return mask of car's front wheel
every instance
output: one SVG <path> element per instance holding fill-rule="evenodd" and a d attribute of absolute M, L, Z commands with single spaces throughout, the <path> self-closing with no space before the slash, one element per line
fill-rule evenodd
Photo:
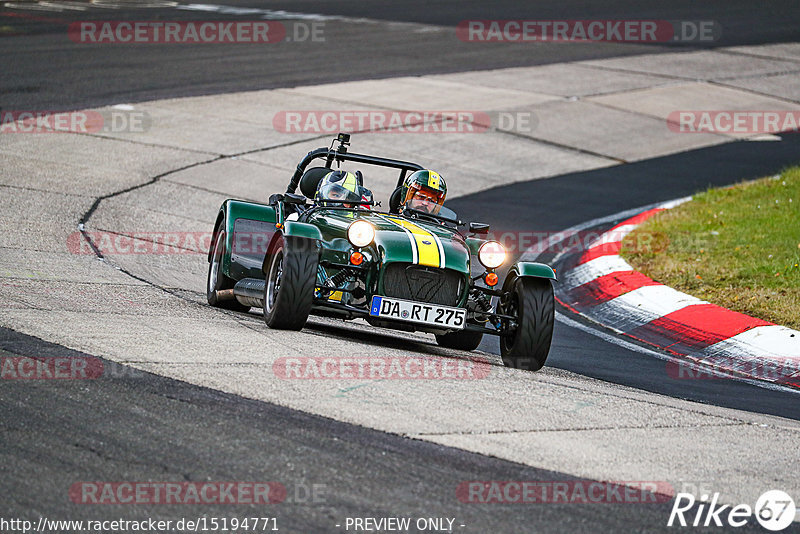
<path fill-rule="evenodd" d="M 288 238 L 281 236 L 272 248 L 265 280 L 264 317 L 266 324 L 271 328 L 293 330 L 301 330 L 307 321 L 313 302 L 318 260 L 318 253 L 308 240 Z"/>
<path fill-rule="evenodd" d="M 523 277 L 515 279 L 512 285 L 507 288 L 508 292 L 501 301 L 498 310 L 501 314 L 516 317 L 516 328 L 507 335 L 500 336 L 501 357 L 506 366 L 533 371 L 537 371 L 543 367 L 549 353 L 553 333 L 555 305 L 552 284 L 549 280 Z"/>

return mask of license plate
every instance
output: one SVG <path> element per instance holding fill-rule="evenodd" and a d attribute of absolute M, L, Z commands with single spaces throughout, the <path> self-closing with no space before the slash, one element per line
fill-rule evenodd
<path fill-rule="evenodd" d="M 463 329 L 466 321 L 466 309 L 403 300 L 379 296 L 373 296 L 369 312 L 371 316 L 442 327 L 449 329 Z"/>

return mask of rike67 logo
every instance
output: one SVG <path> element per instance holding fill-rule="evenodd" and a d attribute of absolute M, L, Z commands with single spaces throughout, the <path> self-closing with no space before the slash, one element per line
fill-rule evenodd
<path fill-rule="evenodd" d="M 779 490 L 771 490 L 762 494 L 758 499 L 754 508 L 747 504 L 740 504 L 735 506 L 718 504 L 719 493 L 714 493 L 710 502 L 702 502 L 695 506 L 696 502 L 694 495 L 690 493 L 677 493 L 668 521 L 666 526 L 721 527 L 741 527 L 747 524 L 753 516 L 763 528 L 772 531 L 780 531 L 786 529 L 795 520 L 796 508 L 794 501 L 786 492 Z M 707 501 L 707 495 L 702 495 L 702 500 Z"/>

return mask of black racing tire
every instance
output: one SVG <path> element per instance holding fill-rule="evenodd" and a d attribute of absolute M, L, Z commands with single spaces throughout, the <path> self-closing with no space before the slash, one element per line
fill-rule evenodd
<path fill-rule="evenodd" d="M 445 348 L 468 351 L 475 350 L 480 344 L 484 333 L 472 331 L 464 330 L 445 334 L 436 334 L 436 340 L 438 345 Z"/>
<path fill-rule="evenodd" d="M 265 280 L 264 311 L 264 319 L 269 328 L 291 330 L 301 330 L 307 322 L 313 303 L 318 264 L 318 253 L 313 240 L 281 236 L 271 249 Z"/>
<path fill-rule="evenodd" d="M 231 289 L 235 286 L 235 281 L 227 276 L 222 272 L 221 265 L 222 258 L 225 252 L 225 232 L 221 229 L 225 228 L 224 220 L 214 236 L 214 240 L 212 244 L 213 248 L 209 265 L 207 281 L 207 301 L 212 306 L 224 309 L 247 312 L 251 307 L 243 305 L 236 300 L 220 300 L 217 296 L 216 291 Z"/>
<path fill-rule="evenodd" d="M 553 332 L 555 307 L 552 283 L 545 279 L 523 277 L 512 281 L 507 298 L 499 307 L 500 313 L 517 317 L 517 328 L 512 334 L 500 337 L 501 356 L 505 366 L 532 371 L 537 371 L 543 367 L 549 354 Z"/>

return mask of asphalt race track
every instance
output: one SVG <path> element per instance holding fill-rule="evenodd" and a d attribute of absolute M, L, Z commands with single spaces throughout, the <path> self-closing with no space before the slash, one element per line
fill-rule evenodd
<path fill-rule="evenodd" d="M 583 1 L 521 3 L 510 0 L 492 2 L 490 11 L 482 2 L 360 1 L 344 2 L 314 1 L 290 2 L 259 2 L 237 1 L 208 2 L 212 4 L 326 15 L 345 18 L 328 31 L 336 34 L 327 39 L 323 49 L 310 42 L 279 43 L 265 54 L 263 46 L 240 44 L 232 56 L 228 46 L 209 44 L 201 48 L 154 45 L 113 48 L 63 42 L 64 29 L 69 22 L 83 20 L 207 20 L 209 12 L 168 9 L 127 10 L 123 1 L 117 9 L 63 10 L 0 9 L 5 32 L 18 38 L 2 40 L 4 75 L 0 81 L 0 93 L 4 109 L 67 109 L 155 99 L 312 84 L 358 79 L 450 72 L 551 63 L 708 47 L 795 41 L 800 23 L 800 15 L 793 0 L 776 0 L 758 8 L 758 17 L 752 17 L 752 3 L 745 0 L 721 2 L 614 2 L 591 6 Z M 502 43 L 479 46 L 454 40 L 445 30 L 471 18 L 652 19 L 714 20 L 725 28 L 720 40 L 709 43 L 670 45 L 602 43 L 565 47 L 545 42 L 533 47 Z M 214 12 L 213 20 L 236 20 L 248 17 Z M 391 24 L 362 23 L 360 19 L 387 21 Z"/>
<path fill-rule="evenodd" d="M 213 480 L 293 480 L 287 487 L 287 500 L 265 511 L 278 517 L 278 529 L 290 532 L 337 531 L 332 526 L 342 518 L 403 515 L 455 517 L 473 531 L 490 531 L 499 525 L 556 524 L 565 529 L 618 531 L 633 523 L 658 525 L 669 512 L 669 504 L 652 504 L 640 508 L 624 504 L 615 506 L 614 513 L 600 517 L 589 506 L 575 512 L 569 504 L 538 506 L 533 510 L 520 506 L 458 503 L 454 489 L 462 480 L 489 479 L 538 481 L 570 481 L 572 477 L 359 427 L 146 374 L 127 376 L 121 371 L 117 377 L 95 381 L 88 389 L 70 385 L 30 389 L 29 384 L 14 384 L 4 390 L 3 409 L 18 416 L 3 423 L 3 457 L 15 466 L 3 485 L 26 489 L 8 493 L 3 516 L 24 516 L 39 510 L 53 518 L 94 519 L 99 512 L 86 507 L 81 510 L 59 498 L 63 489 L 88 472 L 94 479 L 111 480 L 123 474 L 133 481 L 157 476 L 164 480 L 196 479 L 197 475 Z M 141 515 L 166 519 L 203 516 L 264 516 L 264 509 L 252 506 L 202 505 L 164 513 L 156 505 L 136 511 Z M 36 339 L 2 329 L 1 347 L 19 355 L 80 355 Z M 39 456 L 46 448 L 51 458 L 43 467 Z M 108 414 L 125 424 L 107 425 Z M 124 512 L 121 505 L 108 516 Z"/>
<path fill-rule="evenodd" d="M 0 110 L 80 110 L 118 105 L 145 110 L 160 125 L 141 138 L 124 134 L 0 136 L 4 214 L 0 215 L 0 357 L 98 357 L 106 371 L 99 380 L 0 380 L 0 454 L 3 463 L 1 518 L 76 520 L 271 516 L 284 533 L 347 532 L 346 518 L 397 517 L 454 519 L 453 532 L 666 532 L 672 501 L 640 504 L 478 504 L 460 501 L 457 489 L 468 480 L 591 483 L 595 481 L 663 481 L 675 492 L 720 492 L 725 503 L 749 502 L 771 488 L 786 490 L 798 501 L 797 448 L 800 426 L 800 393 L 730 380 L 670 380 L 663 361 L 617 343 L 613 334 L 560 310 L 548 365 L 536 375 L 502 367 L 496 339 L 485 339 L 480 348 L 492 367 L 490 379 L 459 384 L 442 381 L 295 382 L 275 380 L 272 364 L 278 355 L 410 354 L 457 362 L 467 354 L 439 348 L 427 337 L 314 318 L 301 333 L 268 331 L 258 313 L 240 314 L 212 309 L 204 303 L 204 255 L 96 257 L 64 252 L 64 244 L 83 222 L 88 230 L 123 232 L 127 229 L 208 231 L 221 198 L 263 199 L 286 181 L 293 164 L 309 149 L 328 144 L 330 135 L 277 135 L 267 123 L 274 111 L 318 103 L 331 109 L 395 109 L 390 99 L 417 98 L 439 109 L 465 108 L 470 84 L 489 109 L 535 110 L 545 127 L 525 135 L 495 129 L 490 134 L 429 143 L 426 136 L 362 134 L 363 152 L 379 152 L 463 172 L 463 185 L 453 179 L 448 207 L 499 230 L 551 232 L 718 185 L 769 175 L 800 161 L 800 134 L 785 134 L 758 141 L 719 136 L 674 139 L 651 130 L 664 124 L 640 108 L 625 110 L 616 98 L 691 86 L 691 96 L 717 89 L 734 100 L 745 93 L 759 105 L 795 109 L 800 56 L 781 44 L 800 42 L 800 9 L 794 1 L 665 2 L 661 1 L 423 2 L 297 0 L 293 2 L 223 0 L 187 6 L 130 7 L 132 2 L 32 2 L 0 3 Z M 477 44 L 455 40 L 453 28 L 465 19 L 713 19 L 724 31 L 713 43 Z M 66 25 L 79 20 L 238 20 L 261 16 L 283 20 L 290 31 L 311 22 L 324 24 L 326 42 L 284 42 L 273 45 L 93 46 L 66 40 Z M 284 503 L 267 505 L 81 505 L 70 499 L 73 484 L 94 481 L 227 481 L 280 481 L 288 490 Z M 568 138 L 546 125 L 577 119 L 564 105 L 574 102 L 634 126 L 629 139 L 597 141 L 589 131 Z M 531 96 L 519 87 L 491 79 L 490 69 L 549 67 L 568 88 Z M 591 72 L 606 89 L 581 93 L 560 69 Z M 747 75 L 708 74 L 720 62 Z M 761 77 L 781 80 L 772 92 L 759 85 Z M 753 519 L 740 532 L 764 531 Z M 510 175 L 481 182 L 497 168 Z M 682 54 L 695 57 L 684 69 Z"/>

